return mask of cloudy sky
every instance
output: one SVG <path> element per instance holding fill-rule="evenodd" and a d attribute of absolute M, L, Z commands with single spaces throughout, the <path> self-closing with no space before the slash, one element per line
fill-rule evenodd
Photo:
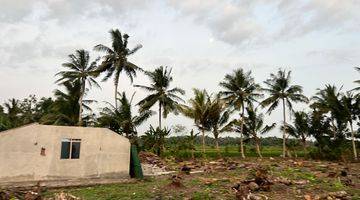
<path fill-rule="evenodd" d="M 59 87 L 54 84 L 54 74 L 61 69 L 61 63 L 67 61 L 67 56 L 77 49 L 91 50 L 97 44 L 111 44 L 108 31 L 114 27 L 130 35 L 130 45 L 142 44 L 143 48 L 129 59 L 148 71 L 160 65 L 173 67 L 174 85 L 187 90 L 186 99 L 192 96 L 191 88 L 205 88 L 212 93 L 220 90 L 218 84 L 225 74 L 239 67 L 252 71 L 257 82 L 262 83 L 269 75 L 280 67 L 292 70 L 294 83 L 302 85 L 307 96 L 313 95 L 317 89 L 329 83 L 344 86 L 342 90 L 348 90 L 354 87 L 353 80 L 359 79 L 359 75 L 353 68 L 360 65 L 360 0 L 273 0 L 269 1 L 255 0 L 171 0 L 167 1 L 153 0 L 128 0 L 0 0 L 0 104 L 13 97 L 22 99 L 32 93 L 39 97 L 52 95 L 53 90 Z M 102 90 L 93 89 L 86 98 L 113 102 L 113 81 L 101 83 Z M 139 100 L 146 94 L 133 88 L 126 77 L 122 75 L 119 90 L 124 90 L 130 95 L 136 90 L 135 102 Z M 169 126 L 182 122 L 192 129 L 192 121 L 180 116 L 169 116 L 164 122 Z M 279 122 L 281 118 L 280 112 L 276 112 L 272 115 L 267 117 L 267 121 Z M 139 75 L 134 84 L 148 84 L 146 77 Z M 139 130 L 145 130 L 149 123 L 157 124 L 155 116 Z M 102 104 L 93 105 L 94 111 L 98 111 Z M 96 52 L 92 52 L 93 59 L 100 55 Z M 279 135 L 279 131 L 275 130 L 271 135 Z M 301 109 L 305 106 L 299 105 L 296 109 Z"/>

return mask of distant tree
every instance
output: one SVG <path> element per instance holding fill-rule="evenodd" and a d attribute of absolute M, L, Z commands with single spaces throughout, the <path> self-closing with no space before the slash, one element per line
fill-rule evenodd
<path fill-rule="evenodd" d="M 269 107 L 267 113 L 271 115 L 271 112 L 277 108 L 280 103 L 282 104 L 283 116 L 283 125 L 286 126 L 286 108 L 287 106 L 290 112 L 294 111 L 292 106 L 293 102 L 297 103 L 298 102 L 303 102 L 308 103 L 308 98 L 302 94 L 303 91 L 301 86 L 297 85 L 291 85 L 291 71 L 286 72 L 286 70 L 279 69 L 277 74 L 270 74 L 270 78 L 265 81 L 266 87 L 262 89 L 270 95 L 260 103 L 264 107 Z M 286 133 L 287 132 L 283 131 L 283 152 L 282 156 L 285 157 L 286 155 Z"/>
<path fill-rule="evenodd" d="M 250 107 L 247 107 L 247 116 L 245 119 L 245 132 L 248 132 L 244 135 L 247 135 L 253 138 L 255 142 L 256 147 L 256 151 L 259 157 L 262 158 L 262 155 L 260 149 L 260 142 L 259 134 L 263 135 L 275 128 L 276 124 L 277 123 L 273 123 L 270 125 L 264 125 L 264 116 L 262 113 L 258 113 L 257 109 L 252 106 L 248 106 Z M 235 126 L 235 131 L 239 131 L 239 127 Z M 235 123 L 235 125 L 237 125 L 240 123 Z"/>
<path fill-rule="evenodd" d="M 205 131 L 207 131 L 211 130 L 211 125 L 209 121 L 209 113 L 210 101 L 210 97 L 206 91 L 206 90 L 193 89 L 194 95 L 195 96 L 188 101 L 189 105 L 181 105 L 180 108 L 180 112 L 187 117 L 188 117 L 194 120 L 194 123 L 202 133 L 202 148 L 203 156 L 205 156 Z"/>
<path fill-rule="evenodd" d="M 97 60 L 90 62 L 90 56 L 88 51 L 82 50 L 76 50 L 75 54 L 69 55 L 69 62 L 61 64 L 63 67 L 67 69 L 67 71 L 59 71 L 56 75 L 60 77 L 56 82 L 61 84 L 65 82 L 80 82 L 80 94 L 78 102 L 79 106 L 78 123 L 79 126 L 82 126 L 83 98 L 85 94 L 86 86 L 87 83 L 90 87 L 95 86 L 100 88 L 99 84 L 96 82 L 95 77 L 98 76 L 97 65 Z"/>
<path fill-rule="evenodd" d="M 175 124 L 177 125 L 173 125 L 172 128 L 173 132 L 179 134 L 180 134 L 187 131 L 185 126 L 181 124 Z"/>
<path fill-rule="evenodd" d="M 194 152 L 196 148 L 195 147 L 195 143 L 196 137 L 201 133 L 196 133 L 195 135 L 193 128 L 190 132 L 190 135 L 186 136 L 186 138 L 189 143 L 189 144 L 191 151 L 191 155 L 192 159 L 196 159 L 195 158 Z"/>
<path fill-rule="evenodd" d="M 22 125 L 20 118 L 21 114 L 20 101 L 16 99 L 12 98 L 13 99 L 10 99 L 4 104 L 5 108 L 7 111 L 7 116 L 12 125 L 10 126 L 13 127 L 17 127 Z"/>
<path fill-rule="evenodd" d="M 223 100 L 221 100 L 219 95 L 216 95 L 209 103 L 209 113 L 208 118 L 210 126 L 212 130 L 215 141 L 216 151 L 217 149 L 218 154 L 220 154 L 219 143 L 218 141 L 220 133 L 228 131 L 226 127 L 227 124 L 229 120 L 231 112 Z"/>
<path fill-rule="evenodd" d="M 345 107 L 341 100 L 343 95 L 337 87 L 330 85 L 326 85 L 324 89 L 318 89 L 316 95 L 312 97 L 313 102 L 310 106 L 315 109 L 322 114 L 329 114 L 331 121 L 331 127 L 334 139 L 339 139 L 341 140 L 345 138 L 345 134 L 347 130 L 347 113 L 343 111 L 345 111 Z"/>
<path fill-rule="evenodd" d="M 54 101 L 52 98 L 48 97 L 42 97 L 37 103 L 35 109 L 36 111 L 35 116 L 36 114 L 35 118 L 37 122 L 44 116 L 52 112 L 51 109 L 53 105 Z"/>
<path fill-rule="evenodd" d="M 171 131 L 171 129 L 163 128 L 164 129 L 160 129 L 158 126 L 155 130 L 150 124 L 150 128 L 149 130 L 145 132 L 145 134 L 141 136 L 142 139 L 145 147 L 146 149 L 154 151 L 158 156 L 162 156 L 163 153 L 165 148 L 165 142 L 166 142 L 165 138 L 170 135 Z"/>
<path fill-rule="evenodd" d="M 227 74 L 224 79 L 219 85 L 224 89 L 220 93 L 225 101 L 226 101 L 228 105 L 233 106 L 236 110 L 240 111 L 240 133 L 241 135 L 240 140 L 241 152 L 242 158 L 245 158 L 242 135 L 243 135 L 243 129 L 245 109 L 246 105 L 250 105 L 258 99 L 262 97 L 262 94 L 259 93 L 260 89 L 259 85 L 255 83 L 254 79 L 251 75 L 251 71 L 245 72 L 241 68 L 234 70 L 233 74 Z"/>
<path fill-rule="evenodd" d="M 304 152 L 306 152 L 306 140 L 310 135 L 309 131 L 310 125 L 310 120 L 307 114 L 308 113 L 306 113 L 302 111 L 297 111 L 299 112 L 295 112 L 294 115 L 293 125 L 289 124 L 286 124 L 286 127 L 282 126 L 282 130 L 286 129 L 285 130 L 288 134 L 289 135 L 294 137 L 300 139 L 301 143 L 303 147 Z"/>
<path fill-rule="evenodd" d="M 358 159 L 355 141 L 355 134 L 353 126 L 353 122 L 357 120 L 359 118 L 360 112 L 360 99 L 358 98 L 356 98 L 356 96 L 349 92 L 347 93 L 342 98 L 342 104 L 344 105 L 344 109 L 343 112 L 345 112 L 346 117 L 345 115 L 346 120 L 349 124 L 350 128 L 351 136 L 353 150 L 354 158 L 356 161 Z"/>
<path fill-rule="evenodd" d="M 41 112 L 37 109 L 39 108 L 37 104 L 38 104 L 38 101 L 35 95 L 28 95 L 30 96 L 26 98 L 19 102 L 19 106 L 21 111 L 20 117 L 21 121 L 21 124 L 27 124 L 31 123 L 36 122 L 40 119 L 39 112 Z"/>
<path fill-rule="evenodd" d="M 176 136 L 179 138 L 175 141 L 168 141 L 168 142 L 171 146 L 175 146 L 175 151 L 184 150 L 190 150 L 191 152 L 191 158 L 194 159 L 195 157 L 194 152 L 196 149 L 195 143 L 197 138 L 197 136 L 201 133 L 197 133 L 195 134 L 193 129 L 192 128 L 189 134 L 188 131 L 185 126 L 180 124 L 177 124 L 173 126 L 172 127 L 173 132 L 177 134 L 181 134 L 180 136 Z"/>
<path fill-rule="evenodd" d="M 121 33 L 118 29 L 114 29 L 109 31 L 112 39 L 112 46 L 110 47 L 100 44 L 95 46 L 93 50 L 104 52 L 105 55 L 101 64 L 99 65 L 98 70 L 100 72 L 107 72 L 103 80 L 104 81 L 108 80 L 110 77 L 114 76 L 114 80 L 115 90 L 114 92 L 115 106 L 117 109 L 117 101 L 119 78 L 121 73 L 124 72 L 130 79 L 132 83 L 137 71 L 142 69 L 136 65 L 128 61 L 128 57 L 138 51 L 143 45 L 138 45 L 131 49 L 128 46 L 128 41 L 129 35 L 125 34 L 121 34 Z"/>
<path fill-rule="evenodd" d="M 313 103 L 309 106 L 313 109 L 312 124 L 310 126 L 315 126 L 316 130 L 322 132 L 317 132 L 311 127 L 311 133 L 317 140 L 319 148 L 319 151 L 321 158 L 334 159 L 338 159 L 344 156 L 344 151 L 348 148 L 346 144 L 347 142 L 346 138 L 348 134 L 352 135 L 351 134 L 348 128 L 349 116 L 350 118 L 349 111 L 350 109 L 345 106 L 344 96 L 340 89 L 335 86 L 330 85 L 326 85 L 324 89 L 318 89 L 318 91 L 314 97 L 312 97 Z"/>
<path fill-rule="evenodd" d="M 0 132 L 3 131 L 4 131 L 11 128 L 11 123 L 8 117 L 4 111 L 4 109 L 0 104 Z"/>
<path fill-rule="evenodd" d="M 185 91 L 177 87 L 170 89 L 170 84 L 173 80 L 171 73 L 171 69 L 165 68 L 161 66 L 152 71 L 146 71 L 145 74 L 150 80 L 151 82 L 150 86 L 138 85 L 133 85 L 152 93 L 146 97 L 137 104 L 140 106 L 140 112 L 145 112 L 143 111 L 150 110 L 157 102 L 159 106 L 159 113 L 158 111 L 159 119 L 159 127 L 161 131 L 162 129 L 161 123 L 162 115 L 165 119 L 169 113 L 173 112 L 177 113 L 179 104 L 179 102 L 183 102 L 182 98 L 177 95 L 184 95 Z"/>
<path fill-rule="evenodd" d="M 333 146 L 333 150 L 336 150 L 338 147 L 335 142 L 331 139 L 333 135 L 331 128 L 330 117 L 328 117 L 316 108 L 313 108 L 313 110 L 309 115 L 310 119 L 309 126 L 309 134 L 315 138 L 316 140 L 315 146 L 317 147 L 318 155 L 314 155 L 318 158 L 328 158 L 330 157 L 329 153 L 330 153 L 332 149 L 329 147 Z"/>
<path fill-rule="evenodd" d="M 125 92 L 123 92 L 118 100 L 118 108 L 110 104 L 109 103 L 109 107 L 103 108 L 98 119 L 99 126 L 108 128 L 121 135 L 125 135 L 128 138 L 132 140 L 137 136 L 137 127 L 144 123 L 152 114 L 152 112 L 147 110 L 147 111 L 142 112 L 135 116 L 132 111 L 132 97 L 130 100 L 126 97 Z"/>
<path fill-rule="evenodd" d="M 12 128 L 14 128 L 35 122 L 39 122 L 40 118 L 44 116 L 50 110 L 48 109 L 46 110 L 43 104 L 43 98 L 39 102 L 34 94 L 29 96 L 23 99 L 24 100 L 11 99 L 5 102 L 4 107 L 0 106 L 0 131 L 6 130 Z M 51 101 L 50 105 L 53 103 Z"/>
<path fill-rule="evenodd" d="M 73 82 L 64 82 L 63 85 L 65 87 L 65 91 L 55 90 L 54 94 L 56 99 L 50 108 L 51 112 L 42 117 L 39 121 L 43 124 L 48 124 L 61 125 L 74 126 L 78 124 L 79 112 L 79 106 L 78 102 L 80 97 L 80 91 L 81 85 L 79 81 Z M 83 104 L 82 107 L 86 110 L 91 111 L 91 108 L 87 105 L 95 101 L 92 100 L 82 100 Z"/>

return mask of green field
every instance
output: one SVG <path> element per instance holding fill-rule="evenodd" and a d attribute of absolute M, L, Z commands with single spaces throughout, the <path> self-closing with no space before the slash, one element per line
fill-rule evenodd
<path fill-rule="evenodd" d="M 220 157 L 241 157 L 241 152 L 240 154 L 239 146 L 221 146 L 219 147 L 220 151 Z M 263 157 L 280 157 L 282 154 L 282 147 L 278 146 L 265 146 L 261 148 L 261 153 Z M 181 150 L 176 152 L 167 150 L 169 151 L 165 151 L 164 155 L 165 157 L 174 156 L 180 158 L 191 158 L 191 151 L 189 150 Z M 206 146 L 205 151 L 206 149 L 206 154 L 205 152 L 206 157 L 210 158 L 214 158 L 219 157 L 218 153 L 215 147 L 211 146 Z M 248 157 L 258 157 L 258 156 L 253 146 L 249 146 L 245 145 L 244 147 L 245 151 L 245 156 Z M 197 145 L 194 154 L 196 158 L 198 158 L 202 157 L 202 147 L 199 145 Z M 302 157 L 304 157 L 305 153 L 301 150 L 297 150 L 297 151 L 292 152 L 293 156 Z"/>

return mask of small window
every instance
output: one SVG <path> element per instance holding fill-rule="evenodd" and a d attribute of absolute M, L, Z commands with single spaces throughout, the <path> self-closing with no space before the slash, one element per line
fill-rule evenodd
<path fill-rule="evenodd" d="M 61 144 L 61 159 L 79 159 L 80 155 L 80 149 L 81 139 L 62 139 Z"/>

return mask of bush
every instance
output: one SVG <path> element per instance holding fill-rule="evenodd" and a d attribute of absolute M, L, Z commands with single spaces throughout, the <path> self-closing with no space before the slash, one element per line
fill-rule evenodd
<path fill-rule="evenodd" d="M 309 153 L 308 156 L 313 159 L 317 159 L 334 160 L 341 160 L 345 161 L 352 160 L 352 148 L 348 145 L 339 145 L 341 146 L 331 148 L 327 145 L 326 145 L 321 148 L 312 148 Z"/>

